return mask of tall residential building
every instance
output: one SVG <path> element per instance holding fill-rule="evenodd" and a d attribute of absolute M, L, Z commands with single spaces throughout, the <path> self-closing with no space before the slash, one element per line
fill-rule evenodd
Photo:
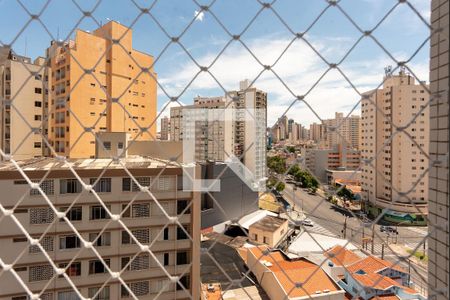
<path fill-rule="evenodd" d="M 327 147 L 333 147 L 336 145 L 344 145 L 349 148 L 359 150 L 360 121 L 360 117 L 355 115 L 346 116 L 342 113 L 336 112 L 335 114 L 335 118 L 331 119 L 324 120 L 324 124 L 326 128 L 325 138 Z"/>
<path fill-rule="evenodd" d="M 327 171 L 332 170 L 358 170 L 360 166 L 360 160 L 361 156 L 359 151 L 354 149 L 349 149 L 341 145 L 336 145 L 332 148 L 328 149 L 302 148 L 303 166 L 312 172 L 317 178 L 323 182 L 327 182 L 328 180 Z"/>
<path fill-rule="evenodd" d="M 111 159 L 68 159 L 80 178 L 76 178 L 63 162 L 53 158 L 32 159 L 19 162 L 19 166 L 32 181 L 39 182 L 53 208 L 36 189 L 31 189 L 24 177 L 11 162 L 0 164 L 0 188 L 5 194 L 0 200 L 2 207 L 8 210 L 14 208 L 14 215 L 33 239 L 39 239 L 40 244 L 57 267 L 65 269 L 65 273 L 85 298 L 98 299 L 118 299 L 130 297 L 129 289 L 140 299 L 154 299 L 158 294 L 158 299 L 198 299 L 200 258 L 200 193 L 181 190 L 183 171 L 179 164 L 148 158 L 122 158 L 121 163 L 111 163 Z M 67 280 L 57 273 L 37 245 L 32 245 L 11 217 L 3 216 L 0 228 L 0 242 L 2 246 L 2 264 L 14 264 L 15 271 L 33 294 L 39 294 L 41 299 L 75 299 L 79 298 Z M 27 299 L 25 291 L 11 272 L 3 272 L 0 282 L 0 299 Z M 93 194 L 84 189 L 85 184 L 92 185 L 104 205 Z M 111 272 L 119 273 L 129 288 L 122 286 L 118 278 L 112 277 Z M 179 283 L 172 281 L 165 271 L 173 277 L 179 276 Z M 97 253 L 87 247 L 85 242 L 91 242 Z M 178 220 L 181 225 L 168 221 L 168 216 Z M 142 192 L 140 186 L 149 187 L 150 191 Z M 67 219 L 62 219 L 58 212 L 64 212 Z M 120 223 L 113 219 L 120 215 Z"/>
<path fill-rule="evenodd" d="M 224 144 L 225 134 L 224 121 L 195 121 L 195 126 L 187 128 L 183 128 L 183 112 L 190 109 L 225 109 L 225 97 L 201 97 L 199 96 L 194 98 L 194 104 L 188 106 L 172 107 L 170 113 L 171 114 L 170 119 L 171 124 L 170 129 L 170 139 L 173 141 L 183 141 L 183 135 L 189 134 L 193 134 L 194 132 L 186 132 L 186 130 L 195 130 L 195 160 L 198 161 L 205 161 L 209 160 L 214 161 L 222 161 L 225 159 L 224 154 Z"/>
<path fill-rule="evenodd" d="M 429 97 L 421 83 L 416 83 L 413 77 L 401 70 L 398 76 L 387 72 L 384 83 L 382 88 L 365 93 L 368 98 L 364 97 L 361 103 L 362 114 L 361 127 L 361 143 L 360 148 L 363 161 L 371 161 L 371 165 L 363 164 L 362 169 L 362 191 L 363 199 L 368 202 L 368 211 L 376 217 L 384 208 L 390 209 L 384 216 L 392 221 L 402 222 L 404 218 L 413 218 L 417 222 L 424 222 L 423 215 L 427 215 L 428 189 L 428 176 L 421 177 L 427 169 L 429 163 L 427 157 L 429 146 L 429 109 L 427 105 Z M 403 128 L 403 132 L 396 134 L 397 128 Z M 409 123 L 417 115 L 413 122 Z M 408 192 L 406 196 L 402 194 Z M 399 212 L 404 214 L 395 214 Z"/>
<path fill-rule="evenodd" d="M 312 123 L 314 124 L 310 124 L 310 139 L 317 143 L 321 142 L 325 135 L 325 131 L 326 127 L 322 124 Z"/>
<path fill-rule="evenodd" d="M 449 39 L 448 35 L 449 29 L 449 1 L 431 0 L 431 27 L 440 28 L 444 30 L 434 32 L 431 37 L 430 66 L 430 85 L 431 95 L 434 99 L 430 104 L 430 158 L 437 161 L 432 164 L 429 174 L 429 211 L 428 218 L 432 224 L 428 226 L 429 233 L 428 240 L 428 298 L 432 300 L 440 300 L 449 299 L 450 295 L 449 288 L 449 253 L 450 249 L 449 236 L 449 193 L 450 189 L 449 180 L 449 132 L 450 128 L 449 117 L 449 54 L 448 49 Z"/>
<path fill-rule="evenodd" d="M 240 82 L 240 89 L 236 91 L 231 91 L 227 93 L 227 99 L 233 101 L 229 107 L 234 109 L 241 110 L 235 117 L 232 128 L 232 141 L 226 141 L 225 148 L 228 153 L 234 153 L 254 176 L 258 179 L 263 179 L 266 175 L 266 138 L 267 116 L 267 93 L 254 87 L 250 87 L 248 79 Z M 250 115 L 247 110 L 254 110 Z"/>
<path fill-rule="evenodd" d="M 152 56 L 133 49 L 132 44 L 132 30 L 116 22 L 112 21 L 91 33 L 80 30 L 76 30 L 75 39 L 65 43 L 53 41 L 51 47 L 47 50 L 52 70 L 51 100 L 49 124 L 49 140 L 58 155 L 63 155 L 73 158 L 89 158 L 95 156 L 95 132 L 129 132 L 133 140 L 152 140 L 156 135 L 156 126 L 153 122 L 156 117 L 156 75 L 152 69 L 153 60 Z"/>
<path fill-rule="evenodd" d="M 170 134 L 170 118 L 166 116 L 161 118 L 161 123 L 160 136 L 160 140 L 169 140 Z"/>
<path fill-rule="evenodd" d="M 193 136 L 191 131 L 195 131 L 195 161 L 203 161 L 210 160 L 225 161 L 232 154 L 238 158 L 256 178 L 261 179 L 265 177 L 266 159 L 267 93 L 253 87 L 248 87 L 249 81 L 240 81 L 240 89 L 236 91 L 229 91 L 225 97 L 195 97 L 193 106 L 171 107 L 171 141 L 182 141 L 184 136 Z M 187 128 L 183 128 L 183 117 L 186 121 L 186 112 L 190 109 L 222 109 L 221 113 L 228 109 L 234 114 L 229 116 L 234 118 L 230 121 L 196 121 L 194 126 Z M 245 112 L 256 110 L 249 115 Z"/>
<path fill-rule="evenodd" d="M 40 56 L 33 63 L 30 58 L 17 55 L 8 47 L 0 47 L 0 98 L 5 100 L 0 102 L 0 145 L 5 154 L 11 154 L 14 159 L 24 159 L 38 157 L 46 154 L 47 148 L 44 142 L 44 138 L 47 132 L 48 90 L 49 70 L 44 59 Z M 0 156 L 0 161 L 4 158 Z"/>
<path fill-rule="evenodd" d="M 287 117 L 285 116 L 281 116 L 283 117 L 278 118 L 277 122 L 271 127 L 272 136 L 275 142 L 282 141 L 283 141 L 289 138 L 289 122 Z"/>

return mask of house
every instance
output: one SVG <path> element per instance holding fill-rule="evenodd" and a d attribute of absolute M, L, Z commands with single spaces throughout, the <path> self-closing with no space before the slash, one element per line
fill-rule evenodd
<path fill-rule="evenodd" d="M 290 259 L 280 250 L 270 251 L 267 246 L 247 247 L 247 265 L 250 270 L 255 276 L 258 282 L 272 300 L 285 299 L 293 299 L 297 300 L 314 298 L 315 299 L 339 300 L 344 299 L 345 291 L 316 264 L 304 258 Z"/>
<path fill-rule="evenodd" d="M 288 231 L 288 221 L 289 220 L 273 216 L 267 215 L 262 219 L 256 222 L 249 226 L 249 237 L 258 243 L 263 243 L 271 247 L 276 247 L 284 237 Z"/>

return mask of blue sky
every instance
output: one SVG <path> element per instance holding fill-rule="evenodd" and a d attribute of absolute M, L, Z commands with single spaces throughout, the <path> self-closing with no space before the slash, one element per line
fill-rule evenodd
<path fill-rule="evenodd" d="M 88 31 L 98 28 L 96 22 L 89 18 L 83 18 L 75 3 L 85 10 L 91 10 L 97 1 L 89 0 L 52 0 L 40 18 L 46 29 L 36 20 L 23 29 L 30 18 L 18 2 L 14 0 L 0 0 L 0 43 L 12 44 L 15 52 L 33 57 L 43 55 L 52 38 L 47 31 L 55 38 L 66 39 L 75 26 Z M 127 26 L 133 25 L 134 48 L 151 54 L 158 58 L 155 67 L 159 81 L 169 95 L 175 96 L 181 93 L 199 70 L 180 45 L 172 44 L 160 55 L 169 40 L 150 16 L 146 15 L 139 16 L 140 10 L 129 0 L 103 0 L 92 15 L 99 22 L 107 23 L 107 18 L 116 20 Z M 327 69 L 326 65 L 307 44 L 300 40 L 295 40 L 273 68 L 290 90 L 270 71 L 263 72 L 254 85 L 268 92 L 269 109 L 268 120 L 270 125 L 283 114 L 294 99 L 290 91 L 296 95 L 304 95 Z M 403 60 L 410 57 L 429 35 L 428 29 L 413 11 L 406 4 L 402 4 L 374 31 L 374 35 L 396 59 Z M 305 35 L 308 42 L 330 62 L 339 62 L 361 35 L 336 7 L 330 7 Z M 242 36 L 242 40 L 254 55 L 265 65 L 272 65 L 294 37 L 273 12 L 264 9 Z M 376 87 L 382 80 L 385 65 L 394 64 L 387 54 L 370 39 L 364 38 L 354 49 L 340 67 L 360 92 Z M 209 65 L 229 42 L 231 38 L 208 11 L 197 19 L 181 38 L 181 42 L 190 54 L 202 65 Z M 335 69 L 326 74 L 305 99 L 320 118 L 331 118 L 336 110 L 349 113 L 359 99 L 358 95 Z M 236 89 L 240 80 L 246 78 L 252 80 L 264 69 L 241 43 L 232 41 L 210 69 L 214 76 L 226 90 Z M 159 0 L 150 11 L 170 36 L 178 36 L 193 19 L 199 8 L 192 0 Z M 262 6 L 255 0 L 216 0 L 210 9 L 231 34 L 240 34 Z M 323 0 L 279 0 L 272 6 L 294 32 L 304 32 L 327 5 Z M 340 5 L 363 30 L 372 29 L 379 21 L 398 1 L 391 0 L 341 0 Z M 182 103 L 189 104 L 195 95 L 211 96 L 222 95 L 223 91 L 210 75 L 201 73 L 179 98 Z M 428 80 L 428 45 L 424 46 L 409 65 L 420 80 Z M 303 124 L 320 121 L 303 103 L 295 103 L 286 115 Z M 38 14 L 47 1 L 41 0 L 21 0 L 32 14 Z M 428 20 L 430 1 L 415 0 L 409 2 Z M 158 111 L 166 104 L 168 99 L 164 92 L 158 89 Z M 134 0 L 138 6 L 147 7 L 154 1 Z M 210 0 L 196 0 L 200 4 L 210 4 Z M 359 107 L 353 112 L 359 115 Z"/>

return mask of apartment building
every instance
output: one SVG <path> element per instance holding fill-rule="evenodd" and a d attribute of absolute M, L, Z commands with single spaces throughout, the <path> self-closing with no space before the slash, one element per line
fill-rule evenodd
<path fill-rule="evenodd" d="M 449 56 L 448 47 L 449 39 L 448 35 L 449 29 L 449 1 L 431 0 L 431 27 L 436 28 L 443 28 L 441 32 L 433 33 L 431 38 L 430 63 L 430 85 L 431 95 L 434 99 L 430 104 L 430 159 L 437 161 L 432 164 L 429 174 L 429 211 L 428 218 L 431 224 L 428 225 L 429 235 L 427 240 L 428 248 L 428 299 L 435 300 L 449 299 L 450 295 L 449 275 L 450 271 L 449 256 L 450 249 L 449 234 L 449 208 L 450 204 L 449 197 L 450 188 L 449 181 L 449 131 L 450 127 L 449 118 Z"/>
<path fill-rule="evenodd" d="M 133 49 L 132 42 L 132 30 L 116 22 L 112 21 L 91 32 L 76 30 L 75 39 L 65 43 L 54 41 L 47 52 L 52 70 L 51 99 L 49 125 L 49 140 L 58 155 L 62 155 L 72 158 L 92 158 L 95 154 L 95 132 L 128 132 L 133 140 L 151 140 L 156 138 L 156 123 L 152 123 L 156 117 L 156 75 L 152 67 L 153 61 L 152 56 Z"/>
<path fill-rule="evenodd" d="M 341 145 L 336 145 L 331 149 L 306 148 L 302 148 L 301 153 L 303 159 L 302 162 L 303 166 L 310 170 L 321 182 L 328 182 L 328 174 L 330 170 L 338 170 L 355 171 L 359 169 L 361 156 L 360 152 L 356 150 L 347 148 Z"/>
<path fill-rule="evenodd" d="M 170 118 L 166 116 L 164 117 L 162 117 L 160 123 L 161 121 L 160 136 L 160 140 L 164 140 L 165 141 L 169 140 L 170 132 Z"/>
<path fill-rule="evenodd" d="M 170 130 L 170 139 L 173 141 L 183 141 L 183 136 L 193 136 L 195 133 L 195 161 L 205 161 L 209 160 L 216 161 L 222 161 L 225 159 L 224 154 L 225 124 L 224 120 L 219 120 L 219 118 L 212 120 L 208 120 L 208 113 L 202 113 L 206 110 L 211 110 L 211 115 L 215 115 L 213 109 L 224 109 L 226 102 L 225 97 L 202 97 L 198 96 L 194 98 L 194 104 L 188 106 L 172 107 L 170 114 L 171 125 Z M 198 110 L 199 116 L 199 120 L 192 123 L 193 126 L 183 126 L 183 114 L 186 115 L 186 110 L 192 110 L 191 112 L 195 114 L 195 110 Z M 214 119 L 214 116 L 210 117 Z"/>
<path fill-rule="evenodd" d="M 355 115 L 345 116 L 340 112 L 335 112 L 335 118 L 327 119 L 323 122 L 326 127 L 326 131 L 325 135 L 326 143 L 327 147 L 331 148 L 335 146 L 340 144 L 345 146 L 349 148 L 359 150 L 360 121 L 360 117 Z"/>
<path fill-rule="evenodd" d="M 416 83 L 414 78 L 403 70 L 396 75 L 387 71 L 383 87 L 365 94 L 367 98 L 363 98 L 361 104 L 362 115 L 361 126 L 361 155 L 363 160 L 372 164 L 363 164 L 361 178 L 363 199 L 368 203 L 367 210 L 376 217 L 385 207 L 390 210 L 383 216 L 393 222 L 406 222 L 421 223 L 425 222 L 423 216 L 427 214 L 428 190 L 428 176 L 421 176 L 428 169 L 429 135 L 429 108 L 427 104 L 429 96 L 421 83 Z M 394 135 L 399 128 L 404 131 Z M 406 196 L 401 194 L 408 192 Z"/>
<path fill-rule="evenodd" d="M 9 47 L 3 46 L 0 49 L 0 98 L 4 100 L 0 102 L 0 145 L 3 152 L 11 155 L 16 159 L 24 159 L 43 156 L 48 150 L 44 141 L 44 138 L 47 133 L 48 93 L 49 75 L 49 69 L 46 65 L 45 58 L 39 57 L 33 61 L 29 58 L 15 54 Z M 2 156 L 0 160 L 4 160 Z"/>
<path fill-rule="evenodd" d="M 183 191 L 181 183 L 182 169 L 178 164 L 149 158 L 123 158 L 120 164 L 107 159 L 70 159 L 66 162 L 50 158 L 24 160 L 19 163 L 20 167 L 31 180 L 39 185 L 48 198 L 41 196 L 39 190 L 32 188 L 12 164 L 6 162 L 0 165 L 0 189 L 6 193 L 0 200 L 2 211 L 2 225 L 0 229 L 0 242 L 2 246 L 2 264 L 10 264 L 32 293 L 40 294 L 40 299 L 79 299 L 68 280 L 72 281 L 83 297 L 95 299 L 130 299 L 130 291 L 140 299 L 154 299 L 158 294 L 158 299 L 198 299 L 199 279 L 200 207 L 199 194 Z M 27 299 L 25 291 L 13 274 L 4 269 L 0 283 L 0 299 Z M 4 212 L 14 209 L 14 216 L 33 239 L 38 239 L 46 254 L 58 268 L 65 268 L 64 274 L 58 274 L 38 245 L 33 245 L 14 221 L 12 216 Z M 179 284 L 168 277 L 166 271 L 172 276 L 180 276 Z M 114 272 L 119 272 L 127 287 L 120 283 Z M 68 164 L 81 179 L 76 179 Z M 96 193 L 86 190 L 89 185 Z M 96 252 L 91 249 L 87 243 L 91 243 Z"/>
<path fill-rule="evenodd" d="M 323 124 L 312 123 L 314 124 L 310 124 L 310 131 L 309 129 L 310 135 L 310 139 L 317 143 L 321 142 L 324 137 L 326 128 Z"/>
<path fill-rule="evenodd" d="M 229 107 L 235 109 L 236 113 L 233 119 L 232 134 L 232 138 L 231 142 L 226 141 L 225 146 L 227 153 L 234 153 L 252 174 L 256 180 L 263 180 L 266 176 L 266 139 L 267 117 L 267 93 L 250 85 L 249 80 L 244 80 L 240 82 L 240 89 L 235 91 L 231 91 L 227 93 L 227 99 L 233 101 Z M 251 113 L 248 112 L 250 109 Z"/>

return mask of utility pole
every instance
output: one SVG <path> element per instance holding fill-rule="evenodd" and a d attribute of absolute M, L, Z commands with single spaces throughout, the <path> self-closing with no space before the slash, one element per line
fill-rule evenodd
<path fill-rule="evenodd" d="M 344 240 L 345 238 L 346 240 L 346 236 L 347 222 L 347 215 L 344 220 L 343 230 L 342 231 Z"/>
<path fill-rule="evenodd" d="M 375 236 L 375 224 L 372 224 L 372 236 L 371 251 L 372 255 L 374 254 L 374 250 Z"/>
<path fill-rule="evenodd" d="M 380 245 L 382 246 L 381 253 L 381 259 L 384 259 L 384 249 L 385 245 L 384 242 Z"/>

